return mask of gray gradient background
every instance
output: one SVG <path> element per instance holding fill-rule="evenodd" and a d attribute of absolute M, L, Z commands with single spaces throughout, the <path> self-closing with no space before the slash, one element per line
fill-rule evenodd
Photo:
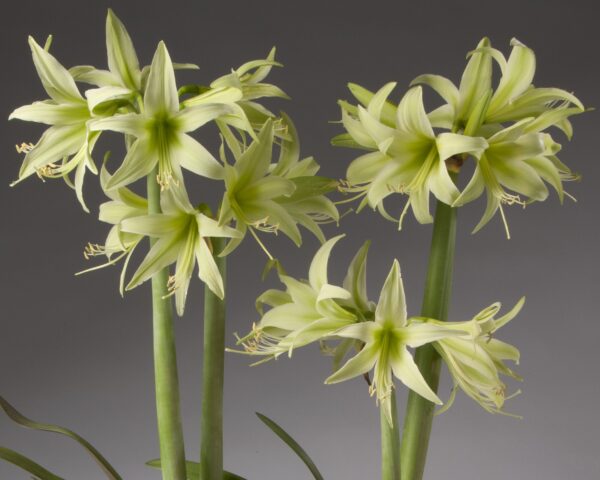
<path fill-rule="evenodd" d="M 158 40 L 165 39 L 174 60 L 200 63 L 201 71 L 179 78 L 210 80 L 249 59 L 262 58 L 273 44 L 286 67 L 275 71 L 271 78 L 295 99 L 271 104 L 290 112 L 300 130 L 303 153 L 317 156 L 324 174 L 340 178 L 355 152 L 329 147 L 329 138 L 341 130 L 327 121 L 340 118 L 335 99 L 348 97 L 345 83 L 352 80 L 375 90 L 389 80 L 399 81 L 398 95 L 418 73 L 439 73 L 458 80 L 466 54 L 484 34 L 506 53 L 513 35 L 536 50 L 538 61 L 537 84 L 571 89 L 589 106 L 600 106 L 599 11 L 592 1 L 442 1 L 250 2 L 26 1 L 4 3 L 0 27 L 1 80 L 0 113 L 5 119 L 13 108 L 44 96 L 34 71 L 26 41 L 28 33 L 42 41 L 49 32 L 55 34 L 54 53 L 66 65 L 89 63 L 105 67 L 104 16 L 110 5 L 127 25 L 143 62 L 148 63 Z M 507 210 L 514 239 L 507 241 L 498 217 L 477 236 L 468 234 L 485 207 L 481 200 L 460 210 L 452 319 L 465 319 L 497 299 L 510 306 L 524 293 L 528 298 L 524 312 L 501 335 L 522 350 L 523 395 L 509 402 L 508 410 L 524 415 L 523 421 L 487 414 L 462 394 L 452 410 L 435 421 L 426 478 L 595 480 L 600 472 L 598 377 L 600 321 L 598 317 L 600 168 L 598 156 L 598 113 L 575 118 L 575 138 L 563 151 L 562 159 L 583 174 L 584 182 L 568 186 L 580 202 L 560 206 L 556 198 L 523 211 L 517 207 Z M 42 183 L 33 178 L 10 190 L 8 183 L 16 177 L 20 161 L 12 145 L 37 138 L 42 128 L 20 122 L 4 123 L 0 130 L 1 277 L 0 392 L 34 419 L 67 425 L 91 440 L 128 480 L 160 478 L 142 464 L 156 455 L 149 290 L 142 287 L 120 299 L 115 268 L 77 278 L 72 273 L 86 266 L 80 252 L 87 240 L 102 241 L 107 228 L 81 211 L 71 191 L 59 182 Z M 361 379 L 324 387 L 331 363 L 312 347 L 273 363 L 249 369 L 246 356 L 226 356 L 225 427 L 226 468 L 252 479 L 305 479 L 309 476 L 295 456 L 253 416 L 256 409 L 275 418 L 305 446 L 328 479 L 378 478 L 379 472 L 378 412 Z M 346 215 L 339 229 L 349 235 L 334 252 L 330 277 L 339 281 L 353 254 L 366 238 L 374 239 L 369 268 L 371 297 L 376 296 L 394 256 L 401 260 L 411 315 L 420 307 L 431 228 L 408 218 L 402 234 L 375 214 Z M 201 285 L 193 282 L 186 317 L 177 320 L 183 412 L 189 459 L 198 457 L 201 349 Z M 0 444 L 19 450 L 69 479 L 94 480 L 103 478 L 82 450 L 65 438 L 20 429 L 0 415 Z M 275 280 L 263 285 L 258 278 L 265 258 L 249 238 L 230 259 L 229 340 L 234 331 L 246 331 L 255 319 L 253 299 Z M 318 243 L 310 236 L 299 251 L 284 236 L 265 240 L 293 274 L 303 276 Z M 12 467 L 0 464 L 0 480 L 29 478 Z M 94 207 L 103 197 L 91 176 L 87 196 Z M 105 139 L 97 148 L 97 158 L 115 142 Z M 444 398 L 449 390 L 447 374 L 441 390 Z M 404 389 L 399 408 L 404 411 Z"/>

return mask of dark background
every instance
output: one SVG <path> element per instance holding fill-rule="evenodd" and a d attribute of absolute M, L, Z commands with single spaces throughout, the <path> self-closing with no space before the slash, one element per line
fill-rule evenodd
<path fill-rule="evenodd" d="M 587 106 L 600 105 L 598 9 L 596 1 L 378 1 L 313 2 L 271 1 L 192 2 L 188 1 L 5 1 L 0 22 L 1 77 L 0 112 L 5 118 L 16 107 L 45 97 L 32 64 L 26 36 L 32 33 L 41 44 L 48 33 L 56 34 L 52 52 L 67 66 L 90 63 L 105 68 L 104 23 L 107 6 L 113 7 L 132 34 L 142 64 L 149 63 L 157 42 L 164 38 L 174 60 L 199 63 L 201 70 L 178 78 L 207 82 L 249 59 L 263 58 L 273 44 L 286 68 L 275 70 L 270 78 L 294 98 L 270 104 L 285 109 L 298 124 L 304 155 L 315 154 L 324 174 L 340 178 L 356 152 L 331 147 L 328 140 L 342 129 L 327 122 L 340 118 L 336 99 L 349 97 L 345 84 L 351 80 L 374 90 L 392 79 L 399 82 L 395 100 L 418 73 L 439 73 L 458 81 L 467 54 L 485 34 L 507 55 L 513 35 L 536 51 L 538 62 L 536 85 L 561 87 L 575 92 Z M 507 241 L 498 217 L 476 236 L 469 233 L 484 209 L 483 199 L 460 210 L 452 319 L 466 319 L 497 299 L 509 308 L 523 293 L 529 298 L 520 316 L 501 335 L 522 351 L 523 394 L 507 404 L 508 410 L 525 416 L 523 420 L 490 415 L 460 393 L 454 407 L 435 421 L 426 478 L 591 480 L 599 474 L 598 298 L 600 176 L 597 111 L 575 118 L 575 136 L 560 157 L 583 176 L 583 183 L 567 185 L 579 201 L 561 206 L 555 196 L 542 204 L 507 210 L 513 238 Z M 142 464 L 158 454 L 154 411 L 149 290 L 145 285 L 121 299 L 117 291 L 118 271 L 114 268 L 75 278 L 73 273 L 87 266 L 81 253 L 86 241 L 102 241 L 107 228 L 96 220 L 97 204 L 104 199 L 93 177 L 89 176 L 86 196 L 94 212 L 83 214 L 72 192 L 60 182 L 29 179 L 11 190 L 21 159 L 12 145 L 37 139 L 43 127 L 13 121 L 0 128 L 1 275 L 0 392 L 30 417 L 71 427 L 92 441 L 128 480 L 160 478 Z M 306 479 L 309 475 L 294 455 L 254 417 L 253 411 L 262 411 L 282 424 L 306 448 L 328 479 L 376 478 L 379 473 L 378 411 L 361 379 L 330 387 L 322 384 L 332 367 L 314 347 L 273 363 L 249 369 L 247 358 L 230 354 L 226 358 L 225 467 L 250 479 Z M 410 314 L 419 313 L 431 227 L 419 225 L 408 215 L 404 231 L 368 211 L 344 217 L 339 229 L 328 228 L 327 236 L 346 231 L 347 237 L 334 251 L 330 277 L 339 282 L 352 255 L 367 237 L 373 240 L 369 269 L 371 297 L 375 299 L 394 256 L 402 263 Z M 185 317 L 176 321 L 188 458 L 198 458 L 201 355 L 201 285 L 194 281 Z M 67 479 L 94 480 L 104 478 L 80 448 L 65 438 L 19 429 L 0 414 L 0 444 L 23 452 Z M 254 298 L 275 281 L 262 285 L 259 278 L 265 257 L 249 237 L 230 259 L 229 340 L 234 331 L 245 332 L 258 318 L 253 309 Z M 299 251 L 283 236 L 265 239 L 293 275 L 304 276 L 318 243 L 310 236 Z M 214 200 L 219 183 L 194 186 L 195 195 Z M 0 480 L 24 479 L 28 476 L 7 465 L 0 465 Z M 96 150 L 96 158 L 118 145 L 106 137 Z M 440 395 L 445 398 L 450 390 L 446 374 Z M 399 411 L 404 411 L 405 389 L 401 389 Z"/>

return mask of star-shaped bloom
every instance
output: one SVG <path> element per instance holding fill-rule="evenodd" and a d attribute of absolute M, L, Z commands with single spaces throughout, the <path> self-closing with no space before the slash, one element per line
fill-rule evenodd
<path fill-rule="evenodd" d="M 110 130 L 133 136 L 135 140 L 128 151 L 123 163 L 110 179 L 107 188 L 112 189 L 127 185 L 147 175 L 158 165 L 158 176 L 157 180 L 163 189 L 167 188 L 173 183 L 179 183 L 182 179 L 181 167 L 199 175 L 213 179 L 223 178 L 223 167 L 206 148 L 187 134 L 220 116 L 232 112 L 225 104 L 214 103 L 204 104 L 180 110 L 179 100 L 172 61 L 164 43 L 160 42 L 153 59 L 144 94 L 140 113 L 121 114 L 95 121 L 90 125 L 93 131 Z"/>
<path fill-rule="evenodd" d="M 394 110 L 386 100 L 396 84 L 388 83 L 370 98 L 367 105 L 355 107 L 341 101 L 342 121 L 353 143 L 372 152 L 355 159 L 350 165 L 347 172 L 348 182 L 358 190 L 366 191 L 366 196 L 361 207 L 367 204 L 384 212 L 382 201 L 393 192 L 408 193 L 409 199 L 406 207 L 411 206 L 416 219 L 421 223 L 433 222 L 429 206 L 430 193 L 443 202 L 451 205 L 459 197 L 459 191 L 450 176 L 446 161 L 455 156 L 471 154 L 477 157 L 487 146 L 486 139 L 447 132 L 436 135 L 424 108 L 421 87 L 412 87 Z M 334 139 L 334 143 L 341 143 Z"/>
<path fill-rule="evenodd" d="M 29 36 L 29 44 L 31 48 L 34 64 L 43 86 L 50 98 L 21 107 L 12 112 L 9 119 L 15 118 L 50 125 L 36 144 L 23 149 L 26 153 L 18 178 L 15 184 L 36 173 L 42 178 L 62 178 L 75 188 L 77 197 L 84 209 L 88 211 L 83 198 L 83 183 L 86 170 L 98 173 L 91 154 L 100 133 L 88 131 L 88 121 L 92 118 L 86 101 L 81 95 L 71 75 L 48 51 L 37 44 L 33 38 Z M 74 171 L 74 178 L 72 182 L 68 175 Z"/>
<path fill-rule="evenodd" d="M 329 384 L 341 382 L 364 374 L 374 369 L 374 374 L 370 390 L 377 398 L 391 425 L 392 422 L 390 397 L 393 386 L 393 375 L 405 385 L 425 398 L 437 404 L 443 403 L 428 385 L 415 363 L 408 347 L 417 347 L 449 336 L 462 335 L 445 327 L 431 324 L 417 324 L 410 321 L 407 315 L 404 291 L 398 260 L 395 260 L 380 294 L 375 313 L 374 321 L 367 321 L 354 324 L 335 332 L 337 336 L 358 340 L 364 344 L 360 352 L 349 360 L 338 370 L 325 381 Z"/>
<path fill-rule="evenodd" d="M 472 320 L 465 322 L 441 322 L 430 319 L 415 319 L 416 323 L 422 321 L 464 333 L 464 335 L 444 338 L 437 341 L 433 344 L 447 366 L 453 378 L 454 386 L 453 394 L 444 409 L 448 408 L 452 402 L 457 386 L 487 411 L 493 413 L 505 413 L 502 409 L 506 398 L 506 386 L 499 376 L 503 375 L 518 380 L 523 379 L 505 364 L 506 359 L 518 364 L 520 355 L 518 350 L 513 346 L 495 338 L 496 332 L 516 316 L 521 310 L 525 300 L 523 297 L 510 311 L 498 319 L 494 318 L 500 309 L 500 303 L 495 303 L 478 313 Z"/>
<path fill-rule="evenodd" d="M 245 354 L 258 355 L 274 358 L 287 351 L 291 357 L 292 350 L 313 342 L 327 339 L 334 332 L 357 321 L 356 315 L 338 304 L 339 300 L 351 298 L 351 293 L 347 290 L 329 283 L 327 271 L 330 253 L 333 247 L 344 235 L 340 235 L 329 240 L 319 248 L 310 265 L 308 281 L 301 281 L 280 273 L 280 280 L 287 287 L 285 291 L 273 289 L 264 292 L 256 301 L 261 313 L 266 304 L 271 307 L 254 326 L 250 334 L 241 339 L 239 343 L 245 347 Z"/>
<path fill-rule="evenodd" d="M 226 190 L 221 206 L 219 220 L 222 225 L 234 220 L 237 229 L 244 233 L 249 230 L 255 235 L 254 229 L 269 232 L 282 232 L 294 241 L 297 245 L 301 245 L 301 235 L 297 224 L 303 225 L 324 241 L 319 225 L 322 221 L 338 220 L 338 212 L 334 205 L 323 194 L 336 188 L 337 182 L 314 176 L 319 166 L 310 158 L 299 161 L 298 140 L 290 120 L 284 116 L 290 140 L 281 140 L 281 149 L 278 162 L 272 163 L 274 139 L 274 123 L 270 118 L 266 121 L 259 133 L 257 139 L 244 149 L 234 140 L 228 140 L 227 144 L 234 155 L 235 161 L 231 166 L 223 157 L 225 165 L 224 177 Z M 227 248 L 227 254 L 240 243 L 234 240 Z"/>
<path fill-rule="evenodd" d="M 191 205 L 184 188 L 173 188 L 161 194 L 161 208 L 163 213 L 126 218 L 120 222 L 121 231 L 157 239 L 127 285 L 126 290 L 132 289 L 154 276 L 157 272 L 174 263 L 176 264 L 174 274 L 169 281 L 169 290 L 176 296 L 176 307 L 179 315 L 183 315 L 188 288 L 196 263 L 198 267 L 198 277 L 220 298 L 224 297 L 223 281 L 213 256 L 210 237 L 221 237 L 234 238 L 240 235 L 238 231 L 226 226 L 221 226 L 214 220 Z"/>

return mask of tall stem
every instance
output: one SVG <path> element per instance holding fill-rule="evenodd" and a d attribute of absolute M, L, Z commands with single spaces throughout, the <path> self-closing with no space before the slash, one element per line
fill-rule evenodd
<path fill-rule="evenodd" d="M 200 477 L 204 480 L 220 480 L 223 476 L 223 395 L 224 373 L 225 333 L 225 301 L 216 296 L 209 288 L 205 285 L 204 316 L 204 340 L 201 431 L 201 472 Z M 225 246 L 225 238 L 211 238 L 217 265 L 226 287 L 226 258 L 216 256 Z"/>
<path fill-rule="evenodd" d="M 400 463 L 399 450 L 400 446 L 398 421 L 397 416 L 397 409 L 395 391 L 392 389 L 391 397 L 393 426 L 390 425 L 385 415 L 384 410 L 380 407 L 381 439 L 381 460 L 382 480 L 400 480 Z"/>
<path fill-rule="evenodd" d="M 435 214 L 429 262 L 422 309 L 423 316 L 446 321 L 451 293 L 456 233 L 456 210 L 438 200 Z M 411 390 L 409 395 L 404 423 L 401 451 L 403 480 L 421 480 L 423 476 L 435 405 Z M 437 391 L 439 380 L 441 360 L 433 346 L 428 344 L 418 348 L 415 354 L 415 361 L 424 378 L 433 390 Z"/>
<path fill-rule="evenodd" d="M 156 403 L 162 474 L 164 480 L 186 480 L 186 473 L 184 443 L 180 410 L 179 386 L 171 300 L 163 298 L 167 295 L 168 268 L 164 268 L 152 277 L 153 329 L 153 337 Z M 161 213 L 160 200 L 160 188 L 156 180 L 157 168 L 147 178 L 148 210 L 150 214 Z M 150 243 L 154 244 L 155 240 L 151 238 Z"/>

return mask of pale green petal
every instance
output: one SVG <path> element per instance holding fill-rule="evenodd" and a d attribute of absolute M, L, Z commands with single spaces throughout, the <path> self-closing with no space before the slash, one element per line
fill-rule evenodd
<path fill-rule="evenodd" d="M 179 316 L 183 316 L 184 312 L 187 295 L 191 278 L 195 264 L 195 249 L 198 238 L 197 233 L 190 229 L 187 236 L 186 240 L 182 245 L 177 258 L 175 270 L 175 298 L 176 310 Z"/>
<path fill-rule="evenodd" d="M 517 163 L 544 154 L 547 148 L 544 135 L 537 133 L 523 134 L 515 141 L 490 144 L 490 148 L 486 151 L 486 156 L 490 159 L 490 163 L 494 165 L 499 162 Z"/>
<path fill-rule="evenodd" d="M 213 256 L 205 240 L 201 238 L 196 249 L 196 256 L 199 268 L 199 277 L 218 298 L 223 299 L 225 295 L 223 281 L 220 273 Z"/>
<path fill-rule="evenodd" d="M 292 332 L 303 328 L 321 318 L 316 311 L 303 305 L 299 305 L 292 303 L 287 303 L 271 309 L 262 316 L 259 324 L 261 328 L 275 328 Z"/>
<path fill-rule="evenodd" d="M 440 158 L 443 161 L 455 155 L 465 153 L 473 154 L 474 156 L 479 157 L 484 150 L 489 147 L 487 141 L 481 137 L 473 137 L 452 133 L 444 132 L 436 137 L 436 144 Z"/>
<path fill-rule="evenodd" d="M 199 128 L 209 122 L 219 117 L 233 112 L 232 107 L 224 104 L 212 103 L 201 105 L 191 107 L 187 107 L 179 112 L 174 116 L 181 132 L 190 132 Z"/>
<path fill-rule="evenodd" d="M 122 202 L 113 200 L 113 201 L 106 202 L 100 205 L 99 210 L 99 219 L 100 221 L 115 225 L 119 223 L 126 218 L 138 216 L 144 214 L 139 208 L 133 207 Z"/>
<path fill-rule="evenodd" d="M 459 93 L 458 89 L 453 82 L 443 76 L 430 74 L 425 74 L 417 77 L 410 83 L 410 87 L 421 84 L 429 86 L 441 96 L 452 108 L 454 110 L 458 109 Z"/>
<path fill-rule="evenodd" d="M 105 118 L 94 120 L 89 123 L 89 127 L 91 131 L 113 131 L 137 137 L 143 136 L 146 132 L 146 127 L 147 120 L 144 116 L 134 113 L 129 113 L 127 114 L 120 114 Z"/>
<path fill-rule="evenodd" d="M 223 179 L 224 173 L 223 166 L 219 162 L 208 150 L 192 137 L 186 134 L 181 134 L 177 136 L 177 143 L 172 146 L 172 159 L 178 163 L 182 167 L 198 175 L 212 179 Z"/>
<path fill-rule="evenodd" d="M 86 162 L 82 161 L 77 166 L 75 172 L 74 181 L 74 185 L 77 199 L 85 212 L 89 213 L 90 211 L 85 202 L 83 195 L 83 189 L 84 179 L 87 167 Z M 87 149 L 87 145 L 83 147 Z"/>
<path fill-rule="evenodd" d="M 258 135 L 258 141 L 253 141 L 236 162 L 235 168 L 238 173 L 238 181 L 240 185 L 246 185 L 264 176 L 270 166 L 274 134 L 272 121 L 268 120 L 263 126 Z"/>
<path fill-rule="evenodd" d="M 106 44 L 108 60 L 108 64 L 110 71 L 117 74 L 125 86 L 134 90 L 139 90 L 141 87 L 141 77 L 139 63 L 132 41 L 124 25 L 117 17 L 111 9 L 109 9 L 106 21 Z"/>
<path fill-rule="evenodd" d="M 179 252 L 183 245 L 183 240 L 180 234 L 176 234 L 161 238 L 154 244 L 134 274 L 125 290 L 130 290 L 136 287 L 150 278 L 159 271 L 176 261 Z"/>
<path fill-rule="evenodd" d="M 332 375 L 325 380 L 325 384 L 331 384 L 341 382 L 364 374 L 373 368 L 378 358 L 379 350 L 376 345 L 371 344 L 367 344 L 358 354 L 349 360 L 338 370 Z"/>
<path fill-rule="evenodd" d="M 164 42 L 161 41 L 158 46 L 153 59 L 144 95 L 144 105 L 146 113 L 152 116 L 162 114 L 169 112 L 177 112 L 179 109 L 179 100 L 172 62 Z"/>
<path fill-rule="evenodd" d="M 492 96 L 492 89 L 489 89 L 475 104 L 471 112 L 464 128 L 464 135 L 470 136 L 481 135 L 480 130 L 485 121 L 486 116 Z"/>
<path fill-rule="evenodd" d="M 360 122 L 369 137 L 378 145 L 387 141 L 394 136 L 394 129 L 383 124 L 379 120 L 375 118 L 365 109 L 361 105 L 358 108 L 358 114 Z"/>
<path fill-rule="evenodd" d="M 485 187 L 485 184 L 479 167 L 477 166 L 474 172 L 472 177 L 467 185 L 463 191 L 453 204 L 454 207 L 456 207 L 464 205 L 479 198 L 484 191 Z"/>
<path fill-rule="evenodd" d="M 155 154 L 149 150 L 145 141 L 138 139 L 133 144 L 127 153 L 121 165 L 108 181 L 106 187 L 108 190 L 123 187 L 139 179 L 148 175 L 153 169 L 157 163 L 158 159 Z"/>
<path fill-rule="evenodd" d="M 159 237 L 168 236 L 184 229 L 189 221 L 188 217 L 184 215 L 177 216 L 162 214 L 152 214 L 148 215 L 122 219 L 120 226 L 123 231 L 153 237 Z"/>
<path fill-rule="evenodd" d="M 347 179 L 351 184 L 356 185 L 371 182 L 391 160 L 389 156 L 383 153 L 376 151 L 360 156 L 351 162 L 347 171 Z"/>
<path fill-rule="evenodd" d="M 534 52 L 514 38 L 510 41 L 513 48 L 507 64 L 506 70 L 502 77 L 490 103 L 489 110 L 491 114 L 500 107 L 511 101 L 527 90 L 531 83 L 535 73 L 536 61 Z"/>
<path fill-rule="evenodd" d="M 551 160 L 543 156 L 539 156 L 537 157 L 526 160 L 526 163 L 533 168 L 540 177 L 551 185 L 556 191 L 561 202 L 564 200 L 564 193 L 561 176 L 559 170 Z"/>
<path fill-rule="evenodd" d="M 110 71 L 98 69 L 92 66 L 86 65 L 76 66 L 69 69 L 69 72 L 75 81 L 95 85 L 99 87 L 106 86 L 121 86 L 119 78 Z"/>
<path fill-rule="evenodd" d="M 445 104 L 428 113 L 428 118 L 430 123 L 433 128 L 441 128 L 449 130 L 453 130 L 454 122 L 455 111 L 451 105 Z"/>
<path fill-rule="evenodd" d="M 341 287 L 329 284 L 325 284 L 320 288 L 317 300 L 317 302 L 321 302 L 328 299 L 337 299 L 346 300 L 352 297 L 351 296 L 350 292 L 345 289 Z"/>
<path fill-rule="evenodd" d="M 418 134 L 428 138 L 434 138 L 434 133 L 424 107 L 422 95 L 422 87 L 418 86 L 410 89 L 404 96 L 398 106 L 397 113 L 397 125 L 399 129 Z"/>
<path fill-rule="evenodd" d="M 457 114 L 460 119 L 465 120 L 469 117 L 476 104 L 485 93 L 491 88 L 492 74 L 492 57 L 487 49 L 490 45 L 489 39 L 483 38 L 479 43 L 476 50 L 468 56 L 470 57 L 462 76 L 459 88 L 460 98 L 460 103 Z"/>
<path fill-rule="evenodd" d="M 355 142 L 364 147 L 369 148 L 377 148 L 377 144 L 369 134 L 365 128 L 362 123 L 354 118 L 344 110 L 342 110 L 342 123 L 344 127 Z"/>
<path fill-rule="evenodd" d="M 187 108 L 200 105 L 209 104 L 227 104 L 236 102 L 242 99 L 243 95 L 241 89 L 234 87 L 226 86 L 228 87 L 213 88 L 199 95 L 187 99 L 183 102 L 186 107 Z"/>
<path fill-rule="evenodd" d="M 366 241 L 356 254 L 353 259 L 343 282 L 344 289 L 351 292 L 353 301 L 360 311 L 367 311 L 369 308 L 369 303 L 367 291 L 366 270 L 367 260 L 367 256 L 370 245 L 370 241 Z"/>
<path fill-rule="evenodd" d="M 397 329 L 402 340 L 402 343 L 414 348 L 448 337 L 455 336 L 464 336 L 465 332 L 459 329 L 446 328 L 442 325 L 430 324 L 419 324 L 413 323 L 406 327 Z"/>
<path fill-rule="evenodd" d="M 426 382 L 414 361 L 412 356 L 405 347 L 401 346 L 392 350 L 392 354 L 390 357 L 390 361 L 394 375 L 406 386 L 428 400 L 439 405 L 443 404 L 438 396 L 433 391 Z"/>
<path fill-rule="evenodd" d="M 372 116 L 377 119 L 381 118 L 382 111 L 392 90 L 396 87 L 397 83 L 395 82 L 389 82 L 377 91 L 373 96 L 369 102 L 367 108 L 368 113 Z"/>
<path fill-rule="evenodd" d="M 356 339 L 365 343 L 370 343 L 374 341 L 376 335 L 382 328 L 375 322 L 367 321 L 365 322 L 361 322 L 346 326 L 334 332 L 333 335 L 344 338 Z"/>
<path fill-rule="evenodd" d="M 417 221 L 422 224 L 433 223 L 433 218 L 430 212 L 430 191 L 427 185 L 422 185 L 410 192 L 410 205 Z"/>
<path fill-rule="evenodd" d="M 241 238 L 242 234 L 239 230 L 226 226 L 222 226 L 215 220 L 206 216 L 200 213 L 196 215 L 196 220 L 200 236 L 205 237 L 218 237 Z"/>
<path fill-rule="evenodd" d="M 245 201 L 251 202 L 256 199 L 261 199 L 266 200 L 284 196 L 288 197 L 293 194 L 296 188 L 294 182 L 287 179 L 271 175 L 260 179 L 259 179 L 243 190 L 237 195 L 237 199 L 241 204 Z"/>
<path fill-rule="evenodd" d="M 21 120 L 47 124 L 50 125 L 72 125 L 85 123 L 90 117 L 89 111 L 87 106 L 84 102 L 59 104 L 43 101 L 38 102 L 18 108 L 10 114 L 9 120 L 16 118 Z"/>
<path fill-rule="evenodd" d="M 327 273 L 329 257 L 332 249 L 339 240 L 346 235 L 339 235 L 332 238 L 322 245 L 316 253 L 311 263 L 309 270 L 309 282 L 313 289 L 318 292 L 325 285 L 329 283 Z"/>
<path fill-rule="evenodd" d="M 437 199 L 449 205 L 453 205 L 459 196 L 461 194 L 450 176 L 448 170 L 444 161 L 438 160 L 430 172 L 427 183 L 430 191 L 434 194 Z"/>
<path fill-rule="evenodd" d="M 502 327 L 510 321 L 517 316 L 523 307 L 525 302 L 525 297 L 522 297 L 515 305 L 510 311 L 500 318 L 496 319 L 494 323 L 494 328 L 496 330 Z"/>
<path fill-rule="evenodd" d="M 45 89 L 49 96 L 58 103 L 80 103 L 83 99 L 70 73 L 49 53 L 37 44 L 31 35 L 29 41 L 33 57 L 35 67 Z"/>
<path fill-rule="evenodd" d="M 392 127 L 396 127 L 396 106 L 392 103 L 388 101 L 385 101 L 380 111 L 380 115 L 379 119 L 386 125 Z M 374 95 L 374 93 L 357 84 L 349 83 L 348 87 L 354 97 L 365 107 L 370 103 Z M 343 102 L 348 106 L 347 102 Z"/>
<path fill-rule="evenodd" d="M 86 141 L 86 135 L 85 126 L 75 125 L 69 125 L 65 126 L 54 126 L 47 129 L 33 149 L 27 153 L 24 160 L 19 173 L 19 181 L 35 173 L 38 169 L 50 164 L 61 160 L 66 157 L 76 153 Z"/>
<path fill-rule="evenodd" d="M 562 106 L 561 108 L 557 108 L 544 112 L 539 115 L 530 123 L 526 127 L 524 131 L 527 132 L 540 132 L 552 126 L 556 126 L 560 129 L 561 122 L 565 121 L 569 117 L 577 114 L 584 113 L 584 111 L 576 107 L 567 108 Z M 567 137 L 570 137 L 567 131 Z"/>
<path fill-rule="evenodd" d="M 548 195 L 548 190 L 539 176 L 532 167 L 523 162 L 499 161 L 495 161 L 492 165 L 494 173 L 501 184 L 518 193 L 525 195 L 533 200 L 542 201 L 546 199 Z"/>
<path fill-rule="evenodd" d="M 286 99 L 290 99 L 290 97 L 280 88 L 274 85 L 262 83 L 256 84 L 246 84 L 242 85 L 243 97 L 244 101 L 248 101 L 266 97 L 274 97 Z"/>
<path fill-rule="evenodd" d="M 407 317 L 406 303 L 403 284 L 400 272 L 400 266 L 398 261 L 394 260 L 392 267 L 388 275 L 381 291 L 375 314 L 375 321 L 382 325 L 392 325 L 396 327 L 402 327 L 406 325 Z"/>
<path fill-rule="evenodd" d="M 106 86 L 98 88 L 86 90 L 85 95 L 88 102 L 89 110 L 95 114 L 102 114 L 107 109 L 111 107 L 116 110 L 122 103 L 128 101 L 132 95 L 132 91 L 127 88 L 111 86 Z"/>

